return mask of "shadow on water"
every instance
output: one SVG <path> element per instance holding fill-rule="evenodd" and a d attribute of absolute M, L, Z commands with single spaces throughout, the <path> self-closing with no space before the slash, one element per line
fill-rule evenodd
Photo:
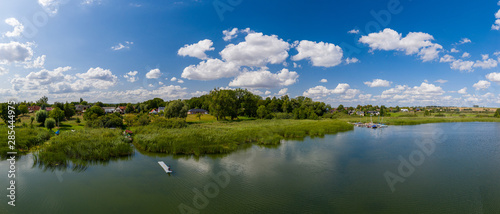
<path fill-rule="evenodd" d="M 115 162 L 132 160 L 134 153 L 128 156 L 114 157 L 107 160 L 67 160 L 67 164 L 60 164 L 56 165 L 50 164 L 45 164 L 37 160 L 35 153 L 33 156 L 33 164 L 32 168 L 38 168 L 44 171 L 50 171 L 52 172 L 57 171 L 61 171 L 66 172 L 64 171 L 70 170 L 78 173 L 86 171 L 89 167 L 94 166 L 107 166 L 111 162 Z"/>

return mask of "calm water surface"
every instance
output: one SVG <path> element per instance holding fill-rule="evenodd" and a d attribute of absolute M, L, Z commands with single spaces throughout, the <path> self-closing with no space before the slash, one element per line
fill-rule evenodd
<path fill-rule="evenodd" d="M 18 162 L 16 208 L 8 207 L 6 196 L 1 197 L 0 213 L 181 213 L 179 208 L 206 213 L 500 213 L 500 123 L 446 123 L 412 126 L 391 126 L 385 129 L 356 128 L 352 131 L 318 138 L 307 138 L 302 141 L 284 141 L 281 145 L 270 148 L 254 146 L 223 156 L 207 156 L 196 158 L 189 156 L 169 156 L 137 152 L 129 158 L 91 166 L 82 171 L 45 170 L 34 166 L 31 156 L 24 156 Z M 3 160 L 0 164 L 2 195 L 7 195 L 7 163 Z M 384 175 L 388 171 L 404 180 L 395 184 L 393 193 Z M 428 155 L 421 152 L 418 142 L 435 143 L 435 151 Z M 414 161 L 413 171 L 403 167 L 404 176 L 397 171 L 402 161 Z M 158 164 L 160 160 L 171 166 L 174 171 L 173 175 L 167 175 Z M 221 179 L 214 179 L 214 174 Z"/>

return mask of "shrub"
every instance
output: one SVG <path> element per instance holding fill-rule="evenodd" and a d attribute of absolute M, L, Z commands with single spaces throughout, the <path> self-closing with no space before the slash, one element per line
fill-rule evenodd
<path fill-rule="evenodd" d="M 293 114 L 289 113 L 275 113 L 274 116 L 274 118 L 279 119 L 293 119 Z"/>
<path fill-rule="evenodd" d="M 56 122 L 53 118 L 49 118 L 45 120 L 45 127 L 50 130 L 55 127 L 56 123 Z"/>
<path fill-rule="evenodd" d="M 48 116 L 47 111 L 43 110 L 40 110 L 36 112 L 35 116 L 35 120 L 42 125 L 44 124 L 46 119 L 47 119 Z"/>
<path fill-rule="evenodd" d="M 187 123 L 185 119 L 168 119 L 161 117 L 159 117 L 157 118 L 150 124 L 156 127 L 163 128 L 171 129 L 172 128 L 183 128 L 187 127 Z"/>
<path fill-rule="evenodd" d="M 433 116 L 437 117 L 445 117 L 445 114 L 439 113 Z"/>

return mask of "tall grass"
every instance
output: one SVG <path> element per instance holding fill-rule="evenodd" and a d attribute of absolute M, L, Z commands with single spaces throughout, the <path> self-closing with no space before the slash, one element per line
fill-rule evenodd
<path fill-rule="evenodd" d="M 256 120 L 258 121 L 226 122 L 222 122 L 206 124 L 194 124 L 186 128 L 178 129 L 168 129 L 151 126 L 139 127 L 135 128 L 134 145 L 138 148 L 145 151 L 172 154 L 191 154 L 198 155 L 207 154 L 228 153 L 237 149 L 239 145 L 250 143 L 255 143 L 265 145 L 274 145 L 279 144 L 281 139 L 292 138 L 302 138 L 306 136 L 321 136 L 342 131 L 352 130 L 353 126 L 345 122 L 333 120 L 322 120 L 318 121 L 308 120 Z"/>
<path fill-rule="evenodd" d="M 78 165 L 85 165 L 89 162 L 96 161 L 107 161 L 115 157 L 127 156 L 132 154 L 133 149 L 127 138 L 122 135 L 121 130 L 103 129 L 86 129 L 73 132 L 63 132 L 61 135 L 53 137 L 40 150 L 35 156 L 35 162 L 39 164 L 48 165 L 67 165 L 71 163 Z"/>
<path fill-rule="evenodd" d="M 44 142 L 50 139 L 51 135 L 49 131 L 44 128 L 14 128 L 15 134 L 15 150 L 9 149 L 8 138 L 8 131 L 12 131 L 3 125 L 0 129 L 0 156 L 2 159 L 6 157 L 7 153 L 13 151 L 18 153 L 18 155 L 24 154 L 29 151 L 33 147 L 39 145 Z"/>

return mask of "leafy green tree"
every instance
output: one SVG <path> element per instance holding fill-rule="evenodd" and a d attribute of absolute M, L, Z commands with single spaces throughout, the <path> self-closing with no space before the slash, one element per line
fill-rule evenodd
<path fill-rule="evenodd" d="M 166 104 L 164 100 L 160 98 L 156 98 L 143 102 L 148 105 L 149 109 L 157 109 L 158 107 L 165 106 Z"/>
<path fill-rule="evenodd" d="M 59 122 L 63 120 L 64 120 L 65 116 L 64 111 L 62 110 L 57 107 L 56 107 L 49 112 L 49 116 L 50 118 L 54 118 L 55 121 Z"/>
<path fill-rule="evenodd" d="M 44 96 L 38 100 L 37 103 L 38 105 L 47 104 L 48 104 L 48 97 Z"/>
<path fill-rule="evenodd" d="M 136 122 L 139 126 L 140 125 L 144 126 L 149 124 L 151 120 L 150 119 L 149 115 L 146 113 L 141 113 L 136 116 Z"/>
<path fill-rule="evenodd" d="M 258 101 L 261 100 L 261 97 L 253 94 L 246 89 L 237 89 L 233 92 L 235 92 L 236 100 L 237 114 L 240 115 L 250 117 L 255 117 L 256 115 Z"/>
<path fill-rule="evenodd" d="M 24 104 L 20 104 L 18 108 L 19 108 L 20 113 L 23 115 L 29 112 L 28 107 Z"/>
<path fill-rule="evenodd" d="M 202 114 L 201 113 L 197 113 L 196 115 L 196 119 L 197 117 L 200 121 L 201 119 Z"/>
<path fill-rule="evenodd" d="M 235 91 L 231 90 L 225 90 L 215 89 L 210 92 L 210 113 L 218 119 L 216 120 L 225 119 L 226 116 L 230 116 L 232 120 L 233 119 L 236 118 L 237 114 L 238 107 L 236 101 L 237 99 Z"/>
<path fill-rule="evenodd" d="M 53 106 L 51 107 L 57 107 L 62 110 L 64 109 L 64 104 L 60 102 L 55 102 Z"/>
<path fill-rule="evenodd" d="M 53 118 L 49 118 L 45 120 L 45 127 L 50 130 L 55 127 L 56 123 L 56 122 Z"/>
<path fill-rule="evenodd" d="M 500 108 L 498 108 L 495 112 L 494 117 L 496 117 L 500 118 Z"/>
<path fill-rule="evenodd" d="M 165 111 L 164 113 L 166 118 L 185 118 L 187 117 L 188 107 L 186 103 L 186 102 L 179 100 L 173 100 L 175 101 L 171 101 L 165 109 Z"/>
<path fill-rule="evenodd" d="M 75 115 L 75 110 L 76 112 L 75 106 L 72 104 L 70 104 L 66 102 L 66 104 L 64 106 L 64 114 L 66 119 L 68 120 L 73 116 Z"/>
<path fill-rule="evenodd" d="M 385 116 L 387 112 L 387 110 L 385 106 L 383 104 L 380 108 L 380 113 L 379 111 L 380 115 L 381 116 Z"/>
<path fill-rule="evenodd" d="M 290 100 L 288 95 L 285 95 L 281 97 L 282 102 L 283 100 L 282 108 L 282 112 L 287 113 L 288 113 L 292 112 L 293 108 L 292 110 L 292 104 Z"/>
<path fill-rule="evenodd" d="M 35 120 L 42 125 L 44 124 L 46 119 L 48 118 L 48 114 L 46 110 L 40 110 L 36 112 L 35 116 Z"/>
<path fill-rule="evenodd" d="M 258 107 L 257 112 L 257 116 L 262 119 L 266 117 L 269 114 L 267 108 L 263 105 L 262 105 Z"/>
<path fill-rule="evenodd" d="M 30 119 L 31 124 L 33 124 L 33 123 L 35 119 L 35 117 L 33 116 L 31 116 Z"/>
<path fill-rule="evenodd" d="M 95 103 L 94 106 L 104 107 L 104 104 L 101 102 L 99 101 Z"/>
<path fill-rule="evenodd" d="M 99 117 L 104 115 L 105 113 L 103 109 L 101 107 L 97 106 L 90 107 L 92 108 L 87 109 L 83 116 L 84 120 L 89 121 L 91 121 L 97 119 Z"/>
<path fill-rule="evenodd" d="M 425 109 L 424 116 L 430 116 L 431 115 L 430 111 L 426 110 Z"/>
<path fill-rule="evenodd" d="M 125 113 L 130 113 L 134 112 L 134 108 L 133 108 L 132 104 L 128 103 L 126 106 Z"/>
<path fill-rule="evenodd" d="M 337 112 L 341 112 L 347 114 L 348 113 L 346 109 L 345 111 L 345 107 L 341 104 L 337 107 Z"/>

